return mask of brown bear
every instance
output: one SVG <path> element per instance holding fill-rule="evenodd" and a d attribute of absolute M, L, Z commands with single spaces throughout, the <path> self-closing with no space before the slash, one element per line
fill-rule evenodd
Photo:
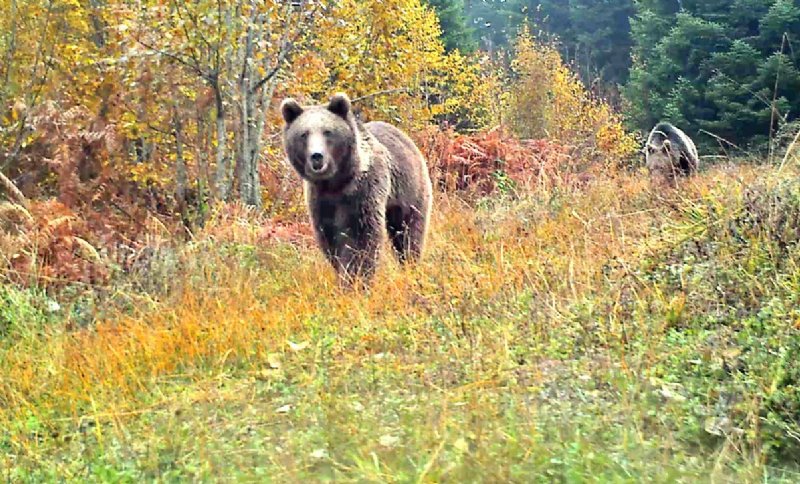
<path fill-rule="evenodd" d="M 351 102 L 346 94 L 338 93 L 331 98 L 327 106 L 300 106 L 294 99 L 288 98 L 281 103 L 281 111 L 284 121 L 284 147 L 289 162 L 303 180 L 306 201 L 318 244 L 343 281 L 350 284 L 359 276 L 367 283 L 373 276 L 387 231 L 397 257 L 401 263 L 418 260 L 423 252 L 431 209 L 432 187 L 425 159 L 411 139 L 396 127 L 382 122 L 360 123 L 352 111 Z"/>
<path fill-rule="evenodd" d="M 648 170 L 654 180 L 675 184 L 677 177 L 690 175 L 697 171 L 699 163 L 698 153 L 694 142 L 680 129 L 667 122 L 660 122 L 652 129 L 648 137 L 644 151 Z"/>

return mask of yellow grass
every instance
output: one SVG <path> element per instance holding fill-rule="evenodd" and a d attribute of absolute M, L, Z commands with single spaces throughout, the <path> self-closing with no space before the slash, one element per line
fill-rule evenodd
<path fill-rule="evenodd" d="M 478 210 L 450 195 L 437 198 L 428 254 L 418 267 L 401 268 L 387 255 L 371 291 L 349 294 L 337 288 L 331 271 L 313 245 L 259 244 L 259 221 L 245 215 L 223 228 L 214 224 L 193 243 L 176 249 L 180 268 L 167 293 L 150 297 L 130 295 L 135 307 L 113 309 L 87 327 L 77 328 L 68 320 L 25 337 L 12 338 L 0 350 L 0 425 L 9 429 L 31 416 L 50 429 L 62 422 L 96 422 L 99 442 L 110 429 L 119 437 L 140 415 L 176 405 L 208 405 L 206 386 L 220 378 L 236 378 L 242 394 L 230 393 L 227 398 L 242 398 L 254 379 L 267 379 L 293 367 L 292 382 L 299 388 L 311 388 L 323 370 L 331 385 L 345 385 L 366 361 L 392 355 L 385 378 L 417 378 L 429 392 L 446 394 L 445 403 L 473 399 L 470 408 L 482 411 L 494 405 L 491 395 L 543 388 L 561 365 L 553 357 L 583 338 L 595 340 L 597 356 L 583 362 L 589 371 L 613 369 L 635 379 L 664 357 L 653 343 L 667 334 L 669 323 L 646 327 L 624 307 L 632 290 L 642 312 L 645 304 L 680 313 L 687 301 L 660 293 L 656 286 L 643 280 L 637 287 L 622 285 L 600 300 L 597 295 L 606 278 L 634 274 L 633 268 L 676 240 L 663 237 L 660 228 L 670 226 L 675 207 L 720 189 L 740 191 L 764 169 L 715 170 L 687 183 L 681 192 L 653 193 L 641 173 L 597 180 L 581 191 L 541 193 L 522 200 L 494 200 Z M 40 455 L 35 442 L 23 431 L 5 435 L 18 455 Z M 602 305 L 603 318 L 588 328 L 577 322 L 576 307 Z M 445 440 L 433 440 L 428 456 L 418 469 L 421 479 L 432 471 Z M 517 373 L 526 337 L 532 346 L 525 358 L 532 367 L 524 377 Z M 626 347 L 633 331 L 641 334 L 643 347 L 635 351 Z M 248 256 L 222 254 L 222 246 L 246 248 Z M 177 396 L 170 381 L 182 381 L 190 396 Z M 448 365 L 467 368 L 467 378 L 449 372 Z M 527 309 L 520 313 L 519 294 L 525 294 Z M 224 398 L 213 405 L 227 405 Z"/>

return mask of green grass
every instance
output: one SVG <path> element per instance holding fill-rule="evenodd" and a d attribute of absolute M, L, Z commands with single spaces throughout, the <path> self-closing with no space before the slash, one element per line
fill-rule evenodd
<path fill-rule="evenodd" d="M 23 330 L 4 333 L 0 352 L 0 476 L 11 481 L 74 480 L 125 482 L 186 480 L 416 482 L 757 482 L 800 481 L 800 359 L 800 269 L 795 234 L 800 195 L 796 174 L 767 168 L 708 171 L 675 192 L 654 195 L 640 175 L 597 181 L 580 191 L 559 191 L 471 204 L 440 196 L 428 255 L 419 267 L 401 269 L 388 259 L 369 294 L 346 294 L 337 289 L 328 267 L 311 243 L 259 243 L 252 224 L 220 235 L 214 223 L 193 243 L 175 248 L 134 278 L 121 280 L 104 300 L 102 317 L 75 329 L 71 309 L 54 319 L 23 297 L 1 315 Z"/>

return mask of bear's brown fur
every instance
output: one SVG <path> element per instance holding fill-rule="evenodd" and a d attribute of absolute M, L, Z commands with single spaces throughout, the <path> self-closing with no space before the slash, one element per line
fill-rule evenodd
<path fill-rule="evenodd" d="M 679 176 L 689 176 L 697 171 L 699 163 L 698 153 L 694 142 L 680 129 L 667 122 L 660 122 L 652 129 L 648 137 L 644 151 L 646 159 L 646 165 L 654 183 L 674 185 Z"/>
<path fill-rule="evenodd" d="M 327 106 L 301 106 L 292 98 L 283 101 L 281 111 L 285 122 L 284 145 L 288 160 L 303 180 L 310 217 L 320 248 L 343 280 L 350 283 L 359 275 L 368 281 L 373 276 L 386 232 L 401 263 L 418 260 L 423 252 L 431 209 L 432 187 L 424 157 L 410 138 L 394 126 L 381 122 L 359 123 L 353 114 L 350 99 L 342 93 L 334 95 Z"/>

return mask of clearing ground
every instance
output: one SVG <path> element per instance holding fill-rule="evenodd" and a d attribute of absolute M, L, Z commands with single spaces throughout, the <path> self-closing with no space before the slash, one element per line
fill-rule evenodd
<path fill-rule="evenodd" d="M 438 195 L 429 251 L 422 265 L 404 269 L 387 259 L 370 293 L 348 294 L 337 288 L 330 269 L 304 232 L 264 239 L 259 220 L 242 210 L 216 218 L 190 243 L 154 245 L 153 255 L 132 274 L 105 288 L 87 288 L 57 307 L 48 295 L 0 287 L 0 300 L 12 301 L 0 315 L 0 476 L 7 481 L 88 480 L 121 482 L 237 479 L 246 481 L 547 482 L 799 481 L 800 429 L 800 307 L 800 184 L 793 168 L 727 166 L 707 170 L 674 192 L 654 194 L 642 173 L 596 179 L 577 189 L 556 189 L 468 202 L 451 195 Z"/>

